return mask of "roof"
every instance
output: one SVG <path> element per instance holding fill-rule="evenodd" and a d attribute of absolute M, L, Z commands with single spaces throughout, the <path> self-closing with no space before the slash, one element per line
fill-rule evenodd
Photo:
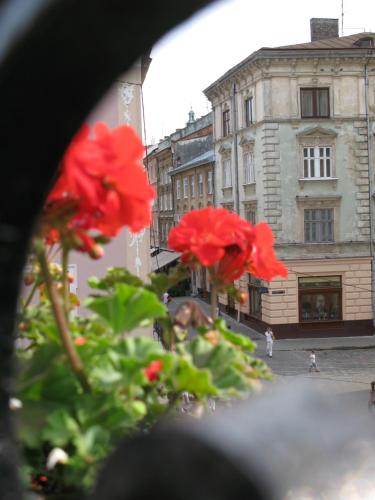
<path fill-rule="evenodd" d="M 319 55 L 319 51 L 324 51 L 323 54 L 335 57 L 335 51 L 349 51 L 351 55 L 359 51 L 367 55 L 369 50 L 374 50 L 373 48 L 360 46 L 355 43 L 361 39 L 372 38 L 375 46 L 375 33 L 371 32 L 363 32 L 343 37 L 330 38 L 312 42 L 276 47 L 264 47 L 252 53 L 246 58 L 231 68 L 203 91 L 206 96 L 219 84 L 222 83 L 231 77 L 239 70 L 251 63 L 263 58 L 274 57 L 281 57 L 283 56 L 290 57 L 290 52 L 297 54 L 301 50 L 301 57 L 304 57 L 302 51 L 318 51 L 317 56 Z"/>
<path fill-rule="evenodd" d="M 156 271 L 162 269 L 162 268 L 178 259 L 181 255 L 181 253 L 167 250 L 162 250 L 160 253 L 151 258 L 151 265 L 152 271 Z"/>
<path fill-rule="evenodd" d="M 319 40 L 312 42 L 289 45 L 270 48 L 265 47 L 260 50 L 306 50 L 316 49 L 320 50 L 345 49 L 351 49 L 360 50 L 364 48 L 368 49 L 369 47 L 362 47 L 356 44 L 357 41 L 364 38 L 371 38 L 375 39 L 375 33 L 369 32 L 362 32 L 356 34 L 342 37 L 338 37 Z"/>
<path fill-rule="evenodd" d="M 215 150 L 211 149 L 210 150 L 198 156 L 174 169 L 170 172 L 169 171 L 169 175 L 174 175 L 182 171 L 208 163 L 211 163 L 215 161 L 215 156 L 214 151 Z"/>

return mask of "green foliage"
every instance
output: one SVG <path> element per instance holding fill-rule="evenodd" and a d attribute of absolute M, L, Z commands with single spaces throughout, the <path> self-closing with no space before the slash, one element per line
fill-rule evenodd
<path fill-rule="evenodd" d="M 125 270 L 111 268 L 102 280 L 91 278 L 90 285 L 104 295 L 92 296 L 84 304 L 97 314 L 85 317 L 71 315 L 69 319 L 69 331 L 72 338 L 77 340 L 76 350 L 82 362 L 91 389 L 86 393 L 72 371 L 59 337 L 48 301 L 28 308 L 22 313 L 20 335 L 31 342 L 29 349 L 18 349 L 19 371 L 17 396 L 24 405 L 16 414 L 20 440 L 25 454 L 27 473 L 46 474 L 45 466 L 48 453 L 55 447 L 63 448 L 69 456 L 69 461 L 48 473 L 48 477 L 65 488 L 79 485 L 88 490 L 92 484 L 98 467 L 120 438 L 139 429 L 151 426 L 163 415 L 178 417 L 182 403 L 181 394 L 187 392 L 195 396 L 197 403 L 206 404 L 208 396 L 224 401 L 235 396 L 242 397 L 259 386 L 259 379 L 269 378 L 269 371 L 262 362 L 253 357 L 254 343 L 249 339 L 228 329 L 223 319 L 217 320 L 211 328 L 199 328 L 198 335 L 189 341 L 184 341 L 184 335 L 176 335 L 178 330 L 158 297 L 178 278 L 184 277 L 182 270 L 174 270 L 171 276 L 160 274 L 151 276 L 151 283 L 146 285 Z M 156 318 L 163 324 L 168 335 L 174 335 L 175 352 L 168 351 L 150 337 L 133 337 L 122 335 L 141 326 L 150 325 Z M 150 374 L 150 368 L 156 364 L 159 368 L 155 374 Z"/>
<path fill-rule="evenodd" d="M 141 287 L 136 287 L 122 283 L 115 283 L 113 294 L 97 297 L 89 297 L 85 302 L 85 306 L 99 314 L 110 326 L 115 333 L 121 333 L 125 331 L 130 331 L 140 326 L 149 326 L 155 318 L 161 318 L 166 316 L 166 307 L 160 302 L 155 294 Z"/>

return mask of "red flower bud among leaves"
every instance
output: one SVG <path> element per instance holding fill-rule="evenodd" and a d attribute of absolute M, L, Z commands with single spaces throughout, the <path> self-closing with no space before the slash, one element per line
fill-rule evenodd
<path fill-rule="evenodd" d="M 89 253 L 90 257 L 94 259 L 99 259 L 103 257 L 104 255 L 104 250 L 102 246 L 97 244 L 94 244 Z"/>
<path fill-rule="evenodd" d="M 68 272 L 67 274 L 67 278 L 69 283 L 73 283 L 74 282 L 74 278 L 72 274 Z"/>
<path fill-rule="evenodd" d="M 163 367 L 163 362 L 160 360 L 156 360 L 151 362 L 150 363 L 144 370 L 145 377 L 147 378 L 149 382 L 151 382 L 155 381 L 159 378 L 159 374 Z"/>
<path fill-rule="evenodd" d="M 74 339 L 74 344 L 78 346 L 80 346 L 84 345 L 88 342 L 86 337 L 82 336 L 79 336 Z"/>

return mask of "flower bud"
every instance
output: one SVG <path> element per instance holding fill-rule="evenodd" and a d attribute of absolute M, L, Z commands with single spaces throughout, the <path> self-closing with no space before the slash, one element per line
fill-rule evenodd
<path fill-rule="evenodd" d="M 69 458 L 68 455 L 63 449 L 59 448 L 56 448 L 52 449 L 47 458 L 46 467 L 47 470 L 51 470 L 55 468 L 55 467 L 58 463 L 62 464 L 66 464 L 67 463 Z"/>
<path fill-rule="evenodd" d="M 242 305 L 246 303 L 248 298 L 248 294 L 245 292 L 240 292 L 238 296 L 238 302 Z"/>
<path fill-rule="evenodd" d="M 28 286 L 32 284 L 33 284 L 34 280 L 35 280 L 35 276 L 33 272 L 27 272 L 24 274 L 24 278 L 23 280 L 25 285 Z"/>
<path fill-rule="evenodd" d="M 94 244 L 90 250 L 89 255 L 94 259 L 99 259 L 103 257 L 104 255 L 104 250 L 102 246 L 97 244 Z"/>

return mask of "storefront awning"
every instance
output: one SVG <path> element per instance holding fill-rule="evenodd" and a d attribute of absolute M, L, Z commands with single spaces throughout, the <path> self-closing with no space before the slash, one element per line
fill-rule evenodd
<path fill-rule="evenodd" d="M 152 271 L 155 271 L 163 269 L 162 268 L 175 261 L 180 257 L 181 253 L 172 251 L 163 250 L 152 258 Z"/>

